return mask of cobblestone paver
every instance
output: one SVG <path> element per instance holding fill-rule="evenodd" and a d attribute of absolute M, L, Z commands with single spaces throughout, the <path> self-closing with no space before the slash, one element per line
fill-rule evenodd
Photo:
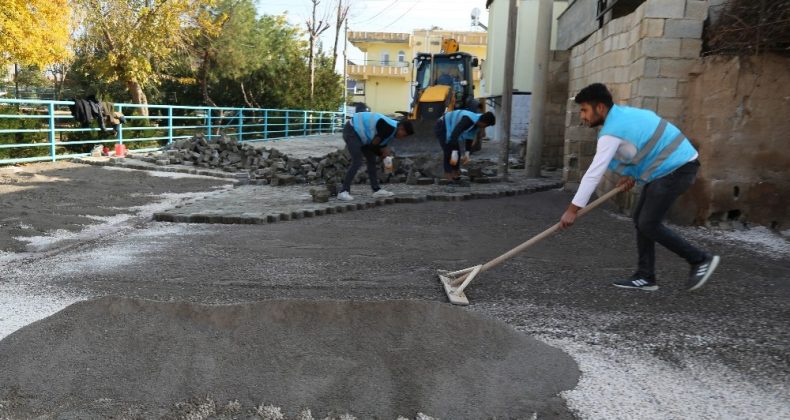
<path fill-rule="evenodd" d="M 349 202 L 340 201 L 333 197 L 326 203 L 314 203 L 309 190 L 324 186 L 297 185 L 284 187 L 276 187 L 265 185 L 244 185 L 167 211 L 156 213 L 153 218 L 158 221 L 192 223 L 257 224 L 271 223 L 364 209 L 390 204 L 403 203 L 416 203 L 428 201 L 456 201 L 511 196 L 547 190 L 561 187 L 562 183 L 559 177 L 542 178 L 538 179 L 524 177 L 519 174 L 512 174 L 508 182 L 489 184 L 473 184 L 469 187 L 457 187 L 453 189 L 440 185 L 385 184 L 384 187 L 396 195 L 388 198 L 375 198 L 367 185 L 355 185 L 352 192 L 355 199 Z"/>

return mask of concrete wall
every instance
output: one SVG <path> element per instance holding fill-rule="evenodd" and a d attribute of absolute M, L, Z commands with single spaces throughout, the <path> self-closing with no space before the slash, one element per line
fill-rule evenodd
<path fill-rule="evenodd" d="M 720 222 L 730 220 L 747 221 L 783 230 L 790 229 L 790 140 L 790 120 L 782 114 L 790 105 L 790 58 L 769 55 L 752 58 L 724 57 L 707 57 L 697 68 L 690 81 L 688 97 L 684 105 L 686 120 L 684 131 L 700 152 L 701 169 L 697 181 L 690 192 L 680 199 L 672 214 L 674 220 L 684 223 Z"/>
<path fill-rule="evenodd" d="M 518 21 L 514 78 L 514 91 L 528 93 L 532 92 L 535 46 L 537 37 L 538 9 L 538 0 L 520 0 L 518 4 Z M 485 90 L 482 96 L 501 96 L 503 87 L 505 54 L 506 46 L 508 1 L 500 0 L 492 2 L 489 12 L 489 30 L 487 56 L 483 71 L 485 79 Z M 557 36 L 556 19 L 565 9 L 568 1 L 555 1 L 553 11 L 551 48 L 555 49 Z"/>
<path fill-rule="evenodd" d="M 549 73 L 544 122 L 544 135 L 542 155 L 542 163 L 545 167 L 556 168 L 562 167 L 563 161 L 566 103 L 568 96 L 568 67 L 570 51 L 552 51 L 549 67 Z M 518 94 L 513 96 L 513 115 L 511 127 L 511 140 L 514 146 L 521 145 L 520 155 L 524 156 L 524 147 L 528 136 L 531 95 Z M 493 139 L 497 141 L 503 138 L 504 125 L 498 124 L 486 133 Z M 496 105 L 493 109 L 498 121 L 502 121 L 502 113 L 499 98 L 497 98 Z"/>
<path fill-rule="evenodd" d="M 566 103 L 568 99 L 570 51 L 552 51 L 551 60 L 549 66 L 549 73 L 544 122 L 544 137 L 542 153 L 542 162 L 544 166 L 551 168 L 559 168 L 563 166 L 565 121 L 566 115 Z"/>
<path fill-rule="evenodd" d="M 582 0 L 574 0 L 569 5 L 565 11 L 558 17 L 557 24 L 558 28 L 557 39 L 557 49 L 564 50 L 569 49 L 597 30 L 598 26 L 596 19 L 596 1 Z"/>

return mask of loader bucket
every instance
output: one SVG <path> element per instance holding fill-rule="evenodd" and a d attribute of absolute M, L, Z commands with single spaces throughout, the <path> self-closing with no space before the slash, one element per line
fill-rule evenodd
<path fill-rule="evenodd" d="M 403 157 L 422 155 L 434 155 L 439 156 L 442 152 L 434 131 L 436 120 L 427 120 L 421 119 L 419 120 L 411 120 L 414 127 L 414 134 L 405 138 L 399 139 L 393 139 L 390 144 L 391 147 L 397 156 L 405 156 Z"/>

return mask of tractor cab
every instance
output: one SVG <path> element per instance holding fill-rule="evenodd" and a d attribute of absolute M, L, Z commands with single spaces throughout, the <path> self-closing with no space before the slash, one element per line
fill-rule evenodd
<path fill-rule="evenodd" d="M 469 54 L 462 52 L 456 52 L 451 54 L 436 54 L 418 53 L 414 60 L 414 73 L 412 105 L 412 119 L 437 119 L 446 111 L 465 108 L 474 97 L 474 86 L 472 76 L 472 67 L 477 66 L 477 59 Z"/>

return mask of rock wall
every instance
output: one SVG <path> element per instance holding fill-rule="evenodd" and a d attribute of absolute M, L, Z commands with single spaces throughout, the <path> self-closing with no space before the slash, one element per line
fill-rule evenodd
<path fill-rule="evenodd" d="M 750 58 L 728 57 L 708 57 L 693 71 L 684 108 L 685 120 L 684 131 L 700 151 L 701 170 L 696 183 L 673 209 L 673 219 L 682 223 L 724 222 L 731 220 L 751 222 L 783 230 L 790 228 L 790 122 L 784 113 L 790 105 L 790 58 L 771 55 Z"/>

